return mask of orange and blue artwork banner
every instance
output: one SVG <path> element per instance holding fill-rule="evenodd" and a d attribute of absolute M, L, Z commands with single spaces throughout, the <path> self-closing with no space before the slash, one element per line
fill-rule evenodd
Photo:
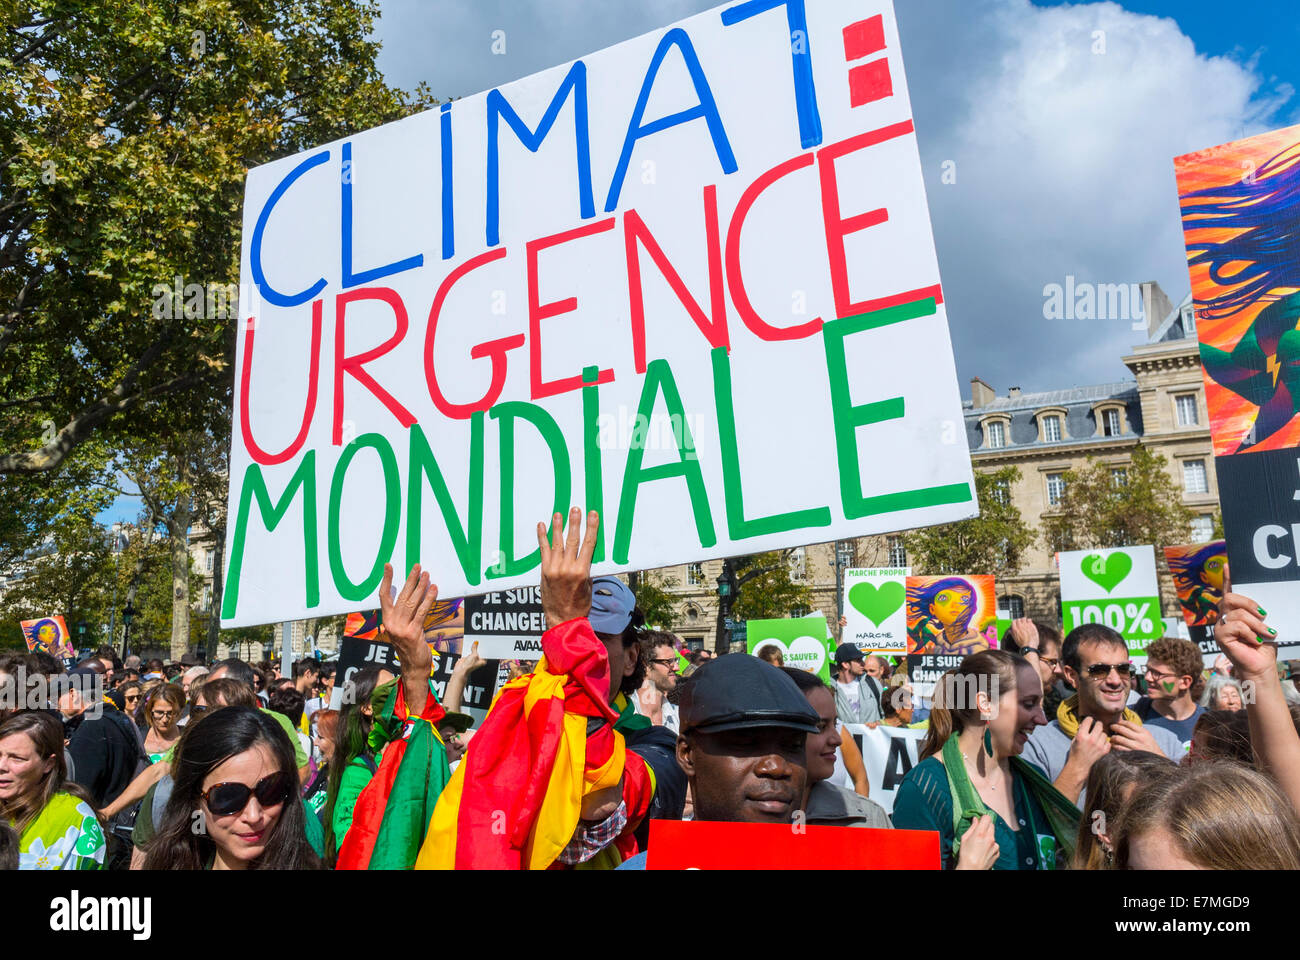
<path fill-rule="evenodd" d="M 1225 540 L 1218 540 L 1209 543 L 1163 547 L 1163 551 L 1174 582 L 1183 616 L 1188 626 L 1210 626 L 1217 623 L 1219 615 L 1218 606 L 1222 598 L 1228 572 L 1227 549 Z"/>
<path fill-rule="evenodd" d="M 57 658 L 71 658 L 76 655 L 65 620 L 62 615 L 19 621 L 29 652 L 47 653 Z"/>
<path fill-rule="evenodd" d="M 1205 463 L 1205 492 L 1218 495 L 1234 592 L 1246 595 L 1270 612 L 1281 646 L 1300 644 L 1300 491 L 1300 258 L 1300 126 L 1292 126 L 1180 156 L 1174 160 L 1193 302 L 1194 326 L 1199 343 L 1214 461 L 1213 476 Z M 1186 408 L 1182 422 L 1200 423 L 1197 408 L 1180 399 Z"/>
<path fill-rule="evenodd" d="M 963 656 L 997 646 L 997 615 L 994 577 L 990 575 L 964 575 L 960 576 L 910 576 L 906 578 L 908 655 Z"/>

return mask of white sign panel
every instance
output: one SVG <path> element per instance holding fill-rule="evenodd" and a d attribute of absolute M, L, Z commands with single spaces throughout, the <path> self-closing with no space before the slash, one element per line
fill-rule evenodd
<path fill-rule="evenodd" d="M 594 568 L 597 575 L 885 532 L 964 518 L 977 513 L 945 309 L 894 12 L 889 0 L 825 0 L 809 5 L 743 0 L 516 82 L 250 170 L 245 196 L 225 592 L 221 620 L 226 627 L 337 613 L 372 604 L 385 561 L 402 571 L 422 562 L 446 597 L 498 591 L 538 582 L 535 524 L 573 506 L 600 511 L 603 530 Z M 789 453 L 810 448 L 828 453 L 815 461 Z"/>
<path fill-rule="evenodd" d="M 921 729 L 892 727 L 881 724 L 873 727 L 857 724 L 845 724 L 843 728 L 845 734 L 853 736 L 861 751 L 868 779 L 870 799 L 882 806 L 887 813 L 892 814 L 896 791 L 904 776 L 917 764 L 920 745 L 928 731 Z"/>
<path fill-rule="evenodd" d="M 910 575 L 910 568 L 845 569 L 843 576 L 843 610 L 847 623 L 842 632 L 842 641 L 854 643 L 865 654 L 907 654 L 906 577 Z"/>

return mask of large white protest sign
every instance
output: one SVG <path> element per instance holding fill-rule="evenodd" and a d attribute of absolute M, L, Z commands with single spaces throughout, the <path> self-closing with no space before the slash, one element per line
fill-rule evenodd
<path fill-rule="evenodd" d="M 868 780 L 870 798 L 891 814 L 897 789 L 903 778 L 918 762 L 920 744 L 926 734 L 927 730 L 879 725 L 873 728 L 858 724 L 844 724 L 844 732 L 853 737 L 861 751 Z"/>
<path fill-rule="evenodd" d="M 539 74 L 249 171 L 245 197 L 225 590 L 221 621 L 227 626 L 330 614 L 372 604 L 385 561 L 404 571 L 420 561 L 447 597 L 504 590 L 538 581 L 535 524 L 574 504 L 602 514 L 597 575 L 960 520 L 977 512 L 944 304 L 893 7 L 888 0 L 826 0 L 813 4 L 744 0 Z"/>

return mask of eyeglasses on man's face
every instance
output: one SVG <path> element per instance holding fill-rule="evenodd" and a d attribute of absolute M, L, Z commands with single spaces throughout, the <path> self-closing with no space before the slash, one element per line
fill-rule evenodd
<path fill-rule="evenodd" d="M 1121 678 L 1127 679 L 1131 672 L 1131 664 L 1126 662 L 1115 664 L 1098 663 L 1090 664 L 1086 669 L 1087 676 L 1095 680 L 1103 680 L 1107 678 L 1112 670 L 1116 671 Z"/>

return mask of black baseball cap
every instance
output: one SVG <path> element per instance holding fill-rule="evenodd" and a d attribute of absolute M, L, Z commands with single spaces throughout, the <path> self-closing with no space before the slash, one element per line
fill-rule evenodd
<path fill-rule="evenodd" d="M 840 664 L 855 661 L 862 661 L 866 659 L 860 649 L 853 643 L 846 642 L 838 645 L 835 652 L 834 660 L 836 664 Z"/>
<path fill-rule="evenodd" d="M 703 663 L 680 685 L 679 718 L 681 731 L 721 732 L 738 729 L 769 726 L 790 728 L 812 733 L 817 732 L 820 718 L 791 678 L 781 670 L 753 656 L 742 654 L 731 654 Z"/>

